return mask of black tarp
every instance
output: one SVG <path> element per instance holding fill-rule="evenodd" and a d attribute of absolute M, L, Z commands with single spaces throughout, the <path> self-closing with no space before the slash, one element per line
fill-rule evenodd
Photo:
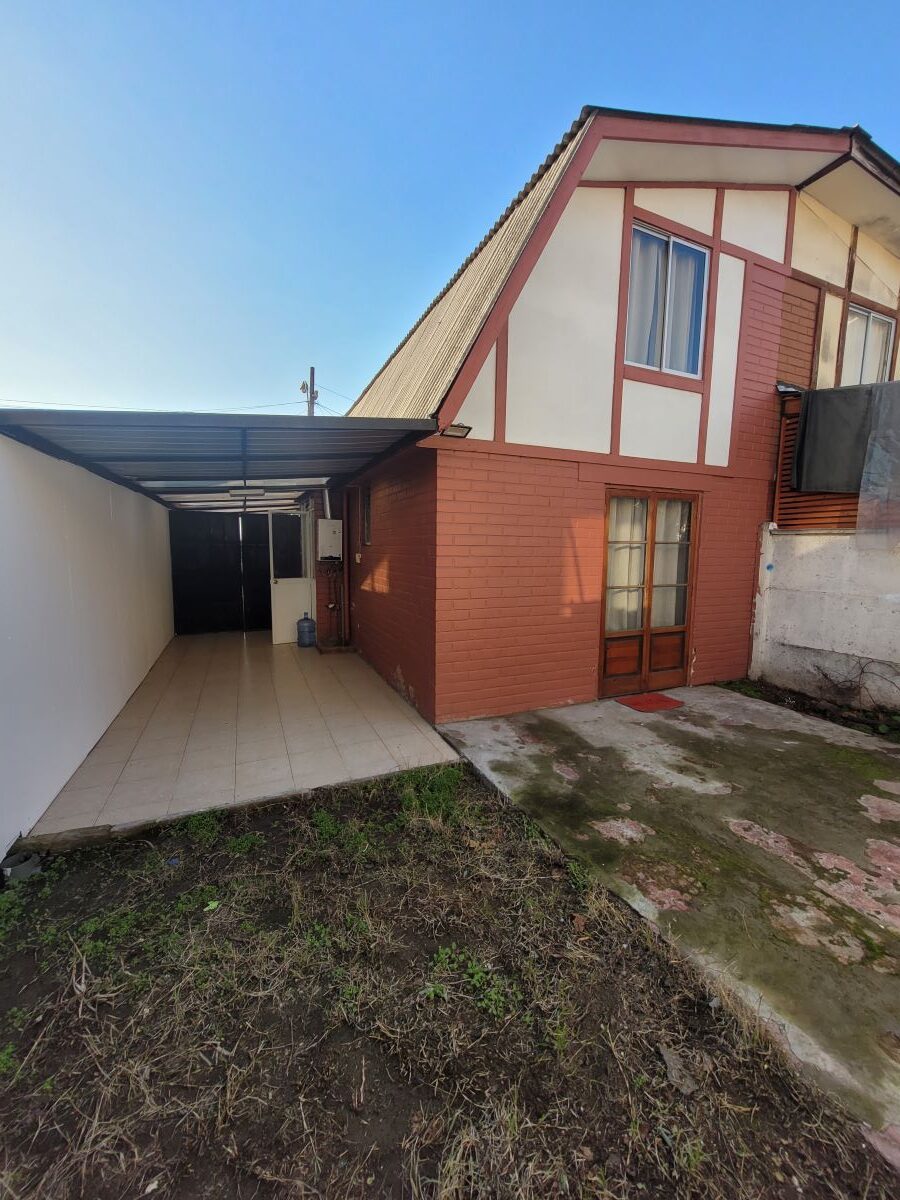
<path fill-rule="evenodd" d="M 796 491 L 822 493 L 858 493 L 865 463 L 875 405 L 890 398 L 888 392 L 900 388 L 898 384 L 875 384 L 809 391 L 803 395 L 793 462 L 792 485 Z"/>

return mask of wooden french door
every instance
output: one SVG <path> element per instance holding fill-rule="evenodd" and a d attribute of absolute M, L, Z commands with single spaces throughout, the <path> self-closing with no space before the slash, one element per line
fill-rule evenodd
<path fill-rule="evenodd" d="M 601 643 L 600 695 L 619 695 L 678 686 L 686 682 L 689 650 L 689 617 L 691 609 L 693 542 L 696 536 L 696 503 L 694 498 L 662 493 L 622 493 L 609 496 L 607 514 L 607 538 L 604 589 L 604 619 Z"/>

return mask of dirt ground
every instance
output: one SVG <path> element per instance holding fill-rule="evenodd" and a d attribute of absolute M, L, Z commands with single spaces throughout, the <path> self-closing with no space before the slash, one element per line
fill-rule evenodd
<path fill-rule="evenodd" d="M 0 893 L 0 1189 L 14 1200 L 124 1197 L 221 1198 L 405 1196 L 414 1198 L 677 1197 L 888 1197 L 898 1181 L 843 1113 L 796 1076 L 755 1025 L 739 1019 L 648 925 L 556 847 L 520 812 L 463 767 L 432 768 L 245 812 L 201 814 L 142 838 L 56 856 L 40 876 Z"/>

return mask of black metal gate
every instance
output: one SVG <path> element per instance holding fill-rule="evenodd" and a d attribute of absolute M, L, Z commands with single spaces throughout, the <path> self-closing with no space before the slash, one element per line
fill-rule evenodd
<path fill-rule="evenodd" d="M 270 581 L 267 516 L 263 514 L 243 514 L 202 512 L 174 509 L 169 514 L 175 632 L 181 634 L 263 629 L 271 627 Z"/>

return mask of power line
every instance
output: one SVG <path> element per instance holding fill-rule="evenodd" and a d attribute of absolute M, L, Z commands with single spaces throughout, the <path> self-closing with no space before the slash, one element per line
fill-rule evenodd
<path fill-rule="evenodd" d="M 320 384 L 319 388 L 339 397 L 351 403 L 355 403 L 355 398 L 346 395 L 334 389 L 331 389 Z"/>
<path fill-rule="evenodd" d="M 53 409 L 57 408 L 122 413 L 147 410 L 119 406 L 114 407 L 97 404 L 85 404 L 56 401 L 49 401 L 40 405 L 24 404 L 19 401 L 0 398 L 0 404 L 20 408 L 29 408 L 33 407 Z M 289 400 L 241 406 L 240 411 L 252 411 L 272 407 L 289 407 L 304 403 L 304 401 Z M 213 409 L 194 410 L 186 409 L 168 410 L 159 408 L 158 412 L 174 411 L 196 415 L 203 415 L 218 411 Z M 317 390 L 324 390 L 352 403 L 352 399 L 333 389 L 325 388 L 319 383 Z M 315 403 L 320 408 L 336 416 L 344 415 L 316 399 Z"/>

